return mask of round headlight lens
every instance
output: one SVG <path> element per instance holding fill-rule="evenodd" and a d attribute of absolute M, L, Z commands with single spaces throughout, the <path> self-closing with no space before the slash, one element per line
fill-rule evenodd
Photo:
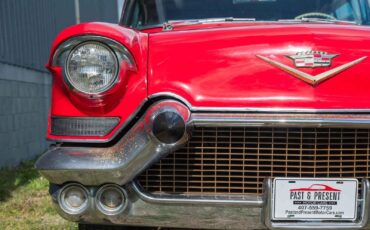
<path fill-rule="evenodd" d="M 110 89 L 116 83 L 118 76 L 118 61 L 116 56 L 108 46 L 98 42 L 87 42 L 81 44 L 71 51 L 66 64 L 66 75 L 68 83 L 74 88 L 82 93 L 91 94 L 96 94 L 104 92 Z"/>

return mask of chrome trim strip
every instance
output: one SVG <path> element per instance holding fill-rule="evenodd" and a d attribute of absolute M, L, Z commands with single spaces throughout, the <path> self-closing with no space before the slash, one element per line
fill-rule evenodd
<path fill-rule="evenodd" d="M 363 198 L 358 201 L 359 211 L 359 215 L 357 220 L 353 222 L 346 221 L 348 222 L 332 221 L 328 222 L 320 221 L 322 222 L 314 221 L 303 221 L 299 222 L 295 221 L 285 222 L 277 222 L 272 220 L 272 211 L 271 209 L 273 200 L 272 192 L 273 186 L 271 177 L 265 181 L 265 193 L 264 197 L 265 203 L 263 210 L 263 219 L 266 226 L 270 229 L 361 229 L 367 226 L 369 217 L 370 199 L 370 192 L 369 194 L 370 185 L 369 180 L 365 179 L 363 181 L 362 190 L 362 194 Z"/>
<path fill-rule="evenodd" d="M 161 143 L 152 133 L 154 115 L 160 111 L 165 110 L 172 110 L 182 116 L 185 122 L 188 123 L 190 115 L 190 111 L 183 105 L 177 101 L 169 100 L 159 102 L 153 105 L 132 129 L 114 146 L 105 148 L 79 147 L 56 147 L 50 150 L 41 157 L 36 163 L 36 167 L 44 177 L 54 184 L 61 184 L 72 181 L 87 185 L 99 185 L 107 183 L 113 183 L 123 185 L 131 181 L 144 170 L 163 157 L 179 148 L 188 141 L 188 134 L 186 130 L 183 137 L 177 143 L 171 144 Z"/>
<path fill-rule="evenodd" d="M 246 108 L 236 107 L 200 107 L 192 106 L 187 100 L 180 96 L 171 92 L 163 92 L 159 93 L 156 93 L 149 96 L 149 99 L 154 99 L 158 98 L 163 97 L 173 98 L 185 103 L 192 112 L 219 112 L 223 113 L 228 112 L 253 112 L 260 113 L 258 112 L 275 113 L 348 113 L 370 113 L 370 108 L 355 109 L 351 108 L 345 109 L 321 109 L 299 108 L 266 108 L 250 107 Z"/>
<path fill-rule="evenodd" d="M 160 195 L 153 195 L 146 192 L 143 189 L 137 182 L 132 182 L 130 186 L 136 193 L 140 199 L 149 203 L 162 204 L 170 204 L 193 205 L 195 204 L 200 205 L 218 205 L 237 206 L 260 207 L 262 207 L 264 202 L 262 198 L 258 196 L 243 196 L 245 197 L 237 196 L 203 196 L 199 197 L 193 196 L 188 197 L 184 196 Z"/>
<path fill-rule="evenodd" d="M 66 61 L 68 57 L 70 52 L 76 47 L 83 43 L 88 42 L 100 42 L 104 44 L 114 51 L 115 55 L 120 61 L 127 60 L 129 64 L 129 68 L 136 71 L 137 67 L 133 57 L 127 48 L 122 44 L 115 40 L 105 37 L 97 35 L 91 35 L 87 34 L 84 35 L 72 37 L 67 40 L 62 42 L 57 48 L 54 53 L 51 64 L 53 66 L 59 66 L 64 67 Z"/>
<path fill-rule="evenodd" d="M 166 97 L 175 99 L 183 103 L 190 109 L 192 108 L 192 105 L 184 98 L 174 93 L 168 92 L 162 92 L 164 93 L 159 93 L 153 94 L 148 96 L 148 98 L 153 100 L 157 99 L 161 97 Z"/>
<path fill-rule="evenodd" d="M 343 115 L 339 114 L 335 115 L 327 114 L 268 114 L 264 113 L 256 114 L 250 113 L 246 114 L 236 113 L 231 114 L 219 113 L 193 113 L 192 116 L 191 122 L 194 126 L 211 127 L 288 127 L 329 127 L 352 128 L 370 128 L 370 115 L 351 115 L 345 114 Z"/>
<path fill-rule="evenodd" d="M 287 108 L 254 108 L 252 107 L 246 108 L 224 107 L 191 107 L 191 111 L 196 112 L 258 112 L 279 113 L 277 112 L 284 113 L 347 113 L 345 114 L 354 113 L 370 113 L 370 109 L 315 109 L 295 108 L 291 108 L 293 109 Z"/>

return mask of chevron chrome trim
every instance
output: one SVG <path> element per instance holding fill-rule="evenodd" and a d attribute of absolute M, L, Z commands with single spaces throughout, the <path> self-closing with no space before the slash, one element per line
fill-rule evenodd
<path fill-rule="evenodd" d="M 266 62 L 274 66 L 307 83 L 313 86 L 316 86 L 325 81 L 352 67 L 358 64 L 363 61 L 368 57 L 366 56 L 358 59 L 346 64 L 340 66 L 315 76 L 309 74 L 291 67 L 266 57 L 260 55 L 256 55 L 257 57 Z"/>

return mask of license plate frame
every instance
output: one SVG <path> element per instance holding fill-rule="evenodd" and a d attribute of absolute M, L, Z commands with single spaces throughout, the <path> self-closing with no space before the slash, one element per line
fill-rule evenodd
<path fill-rule="evenodd" d="M 337 179 L 309 178 L 275 178 L 273 181 L 273 188 L 270 195 L 272 196 L 271 209 L 271 216 L 273 221 L 353 221 L 357 219 L 358 215 L 358 193 L 359 181 L 356 179 L 345 179 L 341 178 Z"/>

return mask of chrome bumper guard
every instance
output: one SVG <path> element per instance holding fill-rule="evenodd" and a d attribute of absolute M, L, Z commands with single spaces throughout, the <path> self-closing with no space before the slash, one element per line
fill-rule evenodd
<path fill-rule="evenodd" d="M 105 148 L 79 147 L 56 147 L 50 150 L 41 157 L 37 162 L 35 166 L 46 179 L 55 184 L 62 184 L 68 182 L 77 182 L 86 185 L 100 185 L 110 183 L 124 185 L 131 181 L 144 170 L 163 157 L 179 148 L 187 142 L 190 116 L 190 111 L 182 104 L 176 101 L 168 100 L 153 105 L 137 123 L 118 143 L 111 147 Z M 177 114 L 182 118 L 186 126 L 182 137 L 174 143 L 163 143 L 153 134 L 153 124 L 157 116 L 167 112 Z"/>

